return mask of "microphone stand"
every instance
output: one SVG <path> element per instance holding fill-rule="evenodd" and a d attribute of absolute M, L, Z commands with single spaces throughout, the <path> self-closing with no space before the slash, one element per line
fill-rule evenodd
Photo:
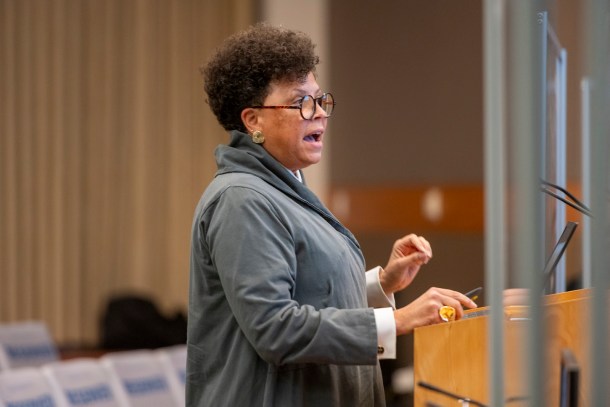
<path fill-rule="evenodd" d="M 462 407 L 476 406 L 479 407 L 488 407 L 488 406 L 478 401 L 471 399 L 467 397 L 461 396 L 438 387 L 422 381 L 418 381 L 418 386 L 422 387 L 427 389 L 454 399 L 461 403 L 462 403 Z"/>
<path fill-rule="evenodd" d="M 480 407 L 488 407 L 487 405 L 475 400 L 471 399 L 467 397 L 461 396 L 438 387 L 423 381 L 419 381 L 417 384 L 419 386 L 454 399 L 461 403 L 462 403 L 462 407 L 469 407 L 470 405 Z M 525 396 L 514 396 L 506 399 L 506 404 L 517 402 L 524 402 L 529 400 L 529 397 Z M 439 407 L 435 404 L 428 401 L 426 403 L 426 407 Z"/>

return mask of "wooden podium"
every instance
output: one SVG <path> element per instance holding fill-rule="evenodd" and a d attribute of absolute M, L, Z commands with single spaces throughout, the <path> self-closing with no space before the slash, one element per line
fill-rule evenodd
<path fill-rule="evenodd" d="M 414 398 L 415 406 L 445 406 L 458 405 L 451 396 L 423 387 L 429 385 L 453 394 L 489 405 L 488 384 L 489 376 L 487 336 L 488 312 L 486 308 L 467 311 L 462 320 L 419 328 L 414 331 L 414 365 L 415 385 Z M 586 385 L 589 381 L 588 338 L 590 319 L 590 290 L 577 290 L 564 293 L 546 296 L 544 302 L 544 322 L 546 326 L 546 351 L 545 393 L 548 406 L 558 406 L 560 397 L 560 375 L 562 368 L 562 351 L 567 349 L 579 368 L 580 388 L 577 395 L 579 406 L 589 406 Z M 514 401 L 505 405 L 523 406 L 529 404 L 517 401 L 527 396 L 526 372 L 527 366 L 522 348 L 530 322 L 527 316 L 527 306 L 506 306 L 504 312 L 505 321 L 504 328 L 505 352 L 504 357 L 505 397 Z"/>

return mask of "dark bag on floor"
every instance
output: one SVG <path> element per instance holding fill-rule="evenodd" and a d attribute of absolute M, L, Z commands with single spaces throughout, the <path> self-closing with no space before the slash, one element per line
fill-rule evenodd
<path fill-rule="evenodd" d="M 101 335 L 101 342 L 100 346 L 104 349 L 140 349 L 145 348 L 150 349 L 186 343 L 186 330 L 187 324 L 185 315 L 179 312 L 170 317 L 163 316 L 152 300 L 139 296 L 127 295 L 114 297 L 110 299 L 102 318 Z"/>

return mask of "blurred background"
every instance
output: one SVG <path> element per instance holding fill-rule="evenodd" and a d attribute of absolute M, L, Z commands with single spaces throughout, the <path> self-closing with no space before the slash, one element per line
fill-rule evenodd
<path fill-rule="evenodd" d="M 397 298 L 402 306 L 433 285 L 465 292 L 484 283 L 483 130 L 483 3 L 478 0 L 390 0 L 382 2 L 363 0 L 48 0 L 0 0 L 0 322 L 43 320 L 62 349 L 102 349 L 103 320 L 113 299 L 127 297 L 147 298 L 169 320 L 180 322 L 188 303 L 189 244 L 192 215 L 198 199 L 215 172 L 214 147 L 229 140 L 207 107 L 199 69 L 225 37 L 261 19 L 305 32 L 313 37 L 322 60 L 318 73 L 320 86 L 336 95 L 338 107 L 329 123 L 323 162 L 305 171 L 308 184 L 360 240 L 369 267 L 386 264 L 393 241 L 407 233 L 423 234 L 433 245 L 434 258 L 420 273 L 414 284 Z M 549 19 L 568 55 L 567 114 L 569 184 L 580 176 L 580 79 L 582 75 L 582 3 L 568 0 L 546 1 Z M 389 382 L 395 369 L 412 365 L 412 337 L 401 337 L 397 361 L 384 362 L 384 378 Z M 573 243 L 567 254 L 570 278 L 578 279 L 579 244 Z M 404 396 L 388 394 L 390 404 Z"/>

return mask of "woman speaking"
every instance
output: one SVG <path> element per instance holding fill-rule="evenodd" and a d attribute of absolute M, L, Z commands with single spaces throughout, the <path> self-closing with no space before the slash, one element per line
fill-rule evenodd
<path fill-rule="evenodd" d="M 425 238 L 412 234 L 395 241 L 387 265 L 366 271 L 364 259 L 357 240 L 306 186 L 301 169 L 321 161 L 327 124 L 336 106 L 334 95 L 318 86 L 315 69 L 319 61 L 310 38 L 305 34 L 265 24 L 259 24 L 228 38 L 202 70 L 208 102 L 219 123 L 231 134 L 229 143 L 216 148 L 217 173 L 200 200 L 193 217 L 188 328 L 187 406 L 281 406 L 385 406 L 385 401 L 378 359 L 395 357 L 396 336 L 410 333 L 415 327 L 441 322 L 440 307 L 453 306 L 459 319 L 465 307 L 476 307 L 470 299 L 452 290 L 432 288 L 403 308 L 395 309 L 393 293 L 406 288 L 433 253 Z"/>

